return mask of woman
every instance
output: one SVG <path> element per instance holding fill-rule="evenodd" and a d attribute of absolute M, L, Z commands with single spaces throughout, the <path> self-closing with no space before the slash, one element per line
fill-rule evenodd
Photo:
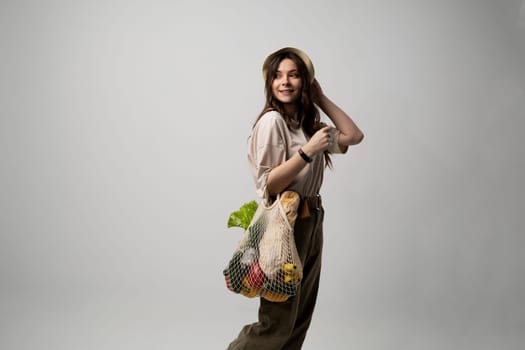
<path fill-rule="evenodd" d="M 290 350 L 301 349 L 312 317 L 317 296 L 321 266 L 321 258 L 323 235 L 322 228 L 324 213 L 319 192 L 322 184 L 324 168 L 331 165 L 330 154 L 346 153 L 348 146 L 360 143 L 364 135 L 349 116 L 326 96 L 314 76 L 314 68 L 308 56 L 299 49 L 287 47 L 270 54 L 263 65 L 266 93 L 265 107 L 255 123 L 248 141 L 248 159 L 259 196 L 274 196 L 286 190 L 292 190 L 299 193 L 301 198 L 300 216 L 295 223 L 294 230 L 297 248 L 303 265 L 303 278 L 295 296 L 282 303 L 271 302 L 260 298 L 259 321 L 244 327 L 237 338 L 229 345 L 228 349 L 267 350 Z M 329 117 L 334 126 L 326 125 L 320 122 L 320 113 L 316 105 Z"/>

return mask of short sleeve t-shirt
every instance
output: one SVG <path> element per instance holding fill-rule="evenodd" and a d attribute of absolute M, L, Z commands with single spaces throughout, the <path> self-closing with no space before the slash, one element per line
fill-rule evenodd
<path fill-rule="evenodd" d="M 288 127 L 282 116 L 276 111 L 269 111 L 260 118 L 254 127 L 248 139 L 248 159 L 251 171 L 256 184 L 256 191 L 259 197 L 263 198 L 266 191 L 268 174 L 274 168 L 287 160 L 302 146 L 308 142 L 309 138 L 303 131 L 302 128 L 293 129 Z M 287 190 L 292 190 L 306 197 L 318 194 L 322 184 L 325 165 L 323 152 L 312 157 L 313 161 L 304 167 L 289 186 Z M 335 128 L 331 128 L 332 138 L 337 141 L 328 149 L 330 153 L 345 153 L 340 148 L 338 143 L 339 135 L 339 131 Z"/>

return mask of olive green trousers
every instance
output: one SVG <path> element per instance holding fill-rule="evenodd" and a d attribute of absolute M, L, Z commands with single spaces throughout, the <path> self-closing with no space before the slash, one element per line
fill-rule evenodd
<path fill-rule="evenodd" d="M 322 227 L 324 215 L 324 209 L 311 210 L 311 216 L 297 220 L 294 228 L 296 244 L 303 266 L 303 278 L 295 296 L 282 303 L 270 302 L 260 297 L 258 316 L 258 322 L 244 326 L 235 340 L 229 344 L 227 350 L 300 350 L 304 341 L 308 329 L 310 325 L 317 297 L 320 277 L 323 239 Z"/>

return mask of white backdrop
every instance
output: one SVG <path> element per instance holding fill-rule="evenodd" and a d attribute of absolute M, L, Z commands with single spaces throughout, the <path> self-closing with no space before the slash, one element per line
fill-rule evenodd
<path fill-rule="evenodd" d="M 245 141 L 252 124 L 263 105 L 262 62 L 269 52 L 286 45 L 305 49 L 314 62 L 318 78 L 327 95 L 352 115 L 365 134 L 365 141 L 334 161 L 335 169 L 327 173 L 323 193 L 326 208 L 324 264 L 319 303 L 304 349 L 522 349 L 525 343 L 524 205 L 525 49 L 525 4 L 517 0 L 289 1 L 57 1 L 4 1 L 0 5 L 0 348 L 8 350 L 37 349 L 223 349 L 256 314 L 257 304 L 225 290 L 221 272 L 242 232 L 225 227 L 229 213 L 256 196 L 246 162 Z"/>

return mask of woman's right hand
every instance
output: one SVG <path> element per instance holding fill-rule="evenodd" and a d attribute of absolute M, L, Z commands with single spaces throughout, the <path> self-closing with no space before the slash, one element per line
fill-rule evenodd
<path fill-rule="evenodd" d="M 309 156 L 312 157 L 320 153 L 325 151 L 331 145 L 334 140 L 332 140 L 330 131 L 333 127 L 329 126 L 325 126 L 317 131 L 310 139 L 302 148 L 305 153 Z"/>

